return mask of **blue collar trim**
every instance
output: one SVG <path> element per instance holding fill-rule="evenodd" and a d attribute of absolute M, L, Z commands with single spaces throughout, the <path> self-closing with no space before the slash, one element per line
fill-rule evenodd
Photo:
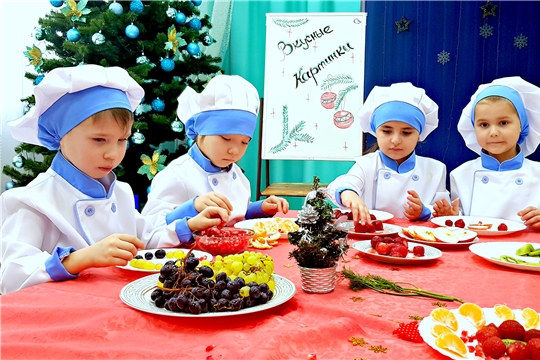
<path fill-rule="evenodd" d="M 490 155 L 486 153 L 482 150 L 480 154 L 482 165 L 486 169 L 494 171 L 507 171 L 520 169 L 522 167 L 524 160 L 523 153 L 520 148 L 518 154 L 513 158 L 500 163 L 497 159 Z"/>
<path fill-rule="evenodd" d="M 51 167 L 54 171 L 79 191 L 92 198 L 96 199 L 109 198 L 113 191 L 116 180 L 116 175 L 112 172 L 103 178 L 97 180 L 90 177 L 82 172 L 67 160 L 59 150 L 52 162 Z M 104 183 L 110 186 L 108 195 Z"/>
<path fill-rule="evenodd" d="M 398 164 L 396 160 L 392 159 L 387 156 L 381 151 L 379 151 L 380 158 L 385 166 L 396 172 L 401 174 L 409 172 L 415 168 L 416 158 L 415 151 L 413 151 L 409 158 L 405 160 L 402 164 Z"/>
<path fill-rule="evenodd" d="M 228 172 L 232 166 L 225 168 L 221 168 L 214 165 L 201 151 L 196 144 L 192 144 L 194 145 L 188 150 L 188 153 L 200 167 L 209 173 L 218 173 L 224 170 Z"/>

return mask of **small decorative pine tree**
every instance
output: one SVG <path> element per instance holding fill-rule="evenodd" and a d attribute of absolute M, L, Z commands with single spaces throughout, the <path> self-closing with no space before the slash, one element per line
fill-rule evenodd
<path fill-rule="evenodd" d="M 177 98 L 187 85 L 201 92 L 209 79 L 222 72 L 219 66 L 221 59 L 205 54 L 201 45 L 209 46 L 215 42 L 209 33 L 211 26 L 209 15 L 202 16 L 198 7 L 203 0 L 127 1 L 50 0 L 53 10 L 38 21 L 39 25 L 35 30 L 35 41 L 24 53 L 35 71 L 26 73 L 25 77 L 37 85 L 53 68 L 75 66 L 82 64 L 98 64 L 104 66 L 118 66 L 124 68 L 145 89 L 145 97 L 135 112 L 135 121 L 125 157 L 121 164 L 115 171 L 119 179 L 129 183 L 143 203 L 152 177 L 167 164 L 187 151 L 188 142 L 182 123 L 176 118 Z M 3 173 L 12 178 L 11 186 L 24 186 L 49 167 L 56 153 L 43 147 L 23 143 L 15 148 L 16 154 L 11 165 L 4 166 Z M 33 107 L 35 100 L 33 95 L 23 99 L 26 112 Z"/>
<path fill-rule="evenodd" d="M 335 229 L 333 223 L 335 219 L 332 207 L 326 200 L 325 189 L 319 187 L 319 179 L 316 175 L 314 178 L 313 190 L 307 197 L 308 199 L 302 209 L 299 213 L 297 222 L 300 227 L 298 231 L 289 233 L 289 242 L 297 247 L 289 253 L 289 258 L 294 258 L 300 266 L 308 268 L 324 268 L 333 267 L 349 247 L 346 240 L 347 233 L 343 231 Z"/>

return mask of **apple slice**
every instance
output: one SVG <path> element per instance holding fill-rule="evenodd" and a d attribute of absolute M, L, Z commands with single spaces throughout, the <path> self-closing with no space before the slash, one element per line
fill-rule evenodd
<path fill-rule="evenodd" d="M 459 241 L 458 237 L 454 234 L 454 232 L 447 228 L 443 227 L 439 227 L 435 229 L 434 228 L 433 234 L 435 237 L 437 241 L 448 243 L 458 243 Z"/>
<path fill-rule="evenodd" d="M 402 228 L 402 232 L 407 236 L 414 238 L 413 233 L 414 233 L 411 228 L 413 228 L 413 226 L 408 226 L 410 227 L 404 228 L 406 227 Z"/>
<path fill-rule="evenodd" d="M 463 229 L 457 229 L 453 231 L 454 235 L 457 237 L 459 242 L 465 242 L 474 240 L 477 236 L 477 233 L 471 230 Z"/>
<path fill-rule="evenodd" d="M 415 238 L 419 240 L 430 241 L 436 241 L 436 239 L 433 233 L 435 229 L 431 228 L 422 226 L 417 226 L 414 231 L 415 231 Z"/>

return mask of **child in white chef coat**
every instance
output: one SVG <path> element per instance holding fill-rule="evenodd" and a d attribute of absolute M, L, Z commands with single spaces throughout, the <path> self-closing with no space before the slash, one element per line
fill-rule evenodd
<path fill-rule="evenodd" d="M 351 210 L 355 221 L 370 222 L 369 210 L 379 210 L 388 212 L 399 218 L 407 218 L 411 220 L 426 220 L 431 217 L 432 207 L 437 199 L 448 197 L 446 186 L 446 166 L 437 160 L 416 155 L 415 148 L 419 140 L 423 140 L 438 126 L 438 105 L 428 97 L 423 89 L 414 86 L 410 83 L 395 83 L 388 87 L 374 87 L 360 110 L 358 115 L 363 131 L 373 134 L 377 140 L 378 150 L 355 159 L 355 163 L 348 173 L 340 176 L 330 183 L 327 189 L 327 195 L 339 208 Z"/>
<path fill-rule="evenodd" d="M 540 88 L 518 77 L 509 77 L 494 80 L 491 84 L 481 84 L 464 110 L 458 123 L 458 129 L 469 148 L 479 154 L 479 158 L 467 162 L 450 172 L 450 179 L 452 204 L 446 201 L 440 201 L 433 207 L 437 215 L 464 215 L 494 217 L 523 222 L 533 229 L 540 230 L 540 164 L 525 158 L 535 151 L 540 141 Z"/>
<path fill-rule="evenodd" d="M 260 100 L 256 88 L 242 77 L 234 75 L 218 75 L 211 80 L 200 94 L 188 86 L 178 98 L 177 116 L 185 125 L 187 136 L 196 141 L 186 154 L 173 161 L 153 179 L 147 202 L 141 214 L 150 216 L 175 209 L 166 215 L 168 221 L 194 216 L 209 206 L 217 206 L 227 210 L 230 214 L 228 226 L 245 219 L 270 217 L 279 212 L 288 213 L 289 205 L 285 199 L 274 196 L 255 202 L 250 202 L 251 193 L 249 180 L 235 163 L 243 157 L 255 130 Z M 181 239 L 189 242 L 193 239 Z"/>
<path fill-rule="evenodd" d="M 51 150 L 58 150 L 50 168 L 24 187 L 8 190 L 1 195 L 1 232 L 2 261 L 0 281 L 0 292 L 6 293 L 49 281 L 58 281 L 76 278 L 82 270 L 92 267 L 125 265 L 136 255 L 138 249 L 180 245 L 176 231 L 179 224 L 165 224 L 165 218 L 159 226 L 148 222 L 135 208 L 133 192 L 128 184 L 117 181 L 112 169 L 119 165 L 126 151 L 126 143 L 133 121 L 133 111 L 144 95 L 144 91 L 125 70 L 117 67 L 105 68 L 95 65 L 76 66 L 51 70 L 34 90 L 36 103 L 33 109 L 20 119 L 8 123 L 13 137 L 20 141 L 44 146 Z M 210 227 L 229 219 L 226 211 L 216 207 L 211 207 L 182 225 L 193 231 Z"/>

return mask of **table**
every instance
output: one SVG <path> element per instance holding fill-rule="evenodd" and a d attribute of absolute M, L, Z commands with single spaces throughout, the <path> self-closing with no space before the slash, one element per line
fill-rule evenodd
<path fill-rule="evenodd" d="M 275 308 L 251 314 L 211 318 L 178 318 L 143 313 L 126 306 L 119 298 L 120 291 L 126 284 L 147 274 L 112 267 L 91 269 L 83 272 L 76 281 L 51 282 L 1 296 L 2 359 L 38 359 L 161 359 L 307 359 L 311 353 L 318 359 L 447 359 L 424 343 L 414 343 L 397 338 L 392 332 L 400 322 L 411 322 L 410 316 L 427 316 L 437 306 L 434 299 L 391 296 L 368 290 L 353 293 L 346 280 L 336 284 L 335 290 L 328 294 L 307 294 L 301 288 L 300 275 L 294 260 L 287 259 L 292 247 L 284 240 L 279 246 L 262 252 L 274 257 L 276 273 L 289 279 L 296 285 L 297 292 L 291 300 Z M 531 307 L 540 312 L 540 273 L 516 270 L 492 264 L 467 250 L 443 250 L 443 256 L 433 262 L 420 265 L 393 265 L 373 261 L 351 248 L 338 268 L 347 267 L 362 275 L 369 273 L 379 275 L 390 280 L 410 282 L 424 289 L 458 297 L 485 307 L 505 303 L 513 309 Z M 481 238 L 481 242 L 496 241 L 538 242 L 539 233 L 527 230 L 505 237 Z M 349 341 L 351 337 L 363 338 L 369 345 L 355 346 Z M 406 219 L 391 219 L 390 223 L 405 226 L 412 225 Z M 386 353 L 369 351 L 371 345 L 387 348 Z M 447 309 L 456 309 L 460 303 L 446 303 Z M 418 225 L 434 226 L 427 221 Z"/>

